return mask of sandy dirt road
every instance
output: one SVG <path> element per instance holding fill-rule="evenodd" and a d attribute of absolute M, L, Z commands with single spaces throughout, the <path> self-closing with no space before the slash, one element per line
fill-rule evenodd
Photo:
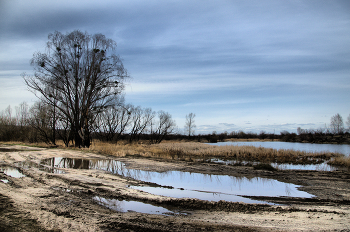
<path fill-rule="evenodd" d="M 327 172 L 321 171 L 274 171 L 255 170 L 250 167 L 235 167 L 216 164 L 192 163 L 179 161 L 169 162 L 159 160 L 139 158 L 114 158 L 91 153 L 87 150 L 81 151 L 76 150 L 33 148 L 21 146 L 0 146 L 0 153 L 0 202 L 0 231 L 7 231 L 350 231 L 350 172 L 342 171 Z M 282 197 L 267 197 L 251 196 L 251 199 L 268 201 L 281 205 L 253 204 L 220 201 L 214 202 L 195 199 L 166 197 L 131 188 L 128 186 L 150 184 L 128 177 L 97 169 L 74 169 L 70 168 L 50 169 L 50 167 L 39 165 L 42 160 L 53 157 L 59 157 L 87 159 L 111 159 L 120 161 L 127 165 L 129 169 L 162 172 L 171 170 L 199 173 L 252 177 L 265 177 L 302 186 L 300 189 L 314 195 L 312 199 Z M 171 213 L 165 214 L 153 214 L 141 213 L 133 211 L 123 212 L 106 207 L 97 199 L 116 199 L 120 201 L 135 201 L 166 209 Z M 26 176 L 21 177 L 11 176 L 4 172 L 15 169 Z"/>

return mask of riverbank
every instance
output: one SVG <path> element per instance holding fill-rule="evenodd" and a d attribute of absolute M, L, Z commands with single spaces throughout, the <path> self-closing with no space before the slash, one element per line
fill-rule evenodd
<path fill-rule="evenodd" d="M 136 231 L 278 231 L 331 231 L 350 230 L 350 191 L 349 187 L 350 173 L 343 171 L 334 171 L 330 172 L 314 171 L 278 170 L 274 171 L 260 170 L 244 166 L 228 166 L 212 163 L 193 162 L 175 159 L 171 160 L 160 157 L 146 157 L 147 152 L 162 152 L 153 147 L 141 154 L 141 144 L 139 150 L 123 147 L 129 153 L 122 153 L 121 149 L 118 157 L 99 154 L 91 150 L 33 148 L 20 146 L 2 146 L 0 154 L 0 165 L 3 171 L 7 168 L 14 168 L 22 173 L 25 177 L 12 177 L 1 171 L 0 179 L 5 181 L 0 182 L 2 199 L 13 206 L 12 210 L 4 213 L 0 217 L 10 222 L 2 225 L 11 227 L 11 217 L 17 217 L 24 220 L 31 220 L 35 227 L 45 230 L 66 231 L 113 231 L 117 230 Z M 155 195 L 128 186 L 147 186 L 151 184 L 134 178 L 127 175 L 113 174 L 109 171 L 94 169 L 55 168 L 51 166 L 41 166 L 42 160 L 57 157 L 73 158 L 84 160 L 116 160 L 126 165 L 127 169 L 163 173 L 176 171 L 205 174 L 209 176 L 222 175 L 245 178 L 267 178 L 276 180 L 281 182 L 299 185 L 299 190 L 312 194 L 313 198 L 279 197 L 274 197 L 254 195 L 245 197 L 256 200 L 269 202 L 274 204 L 252 204 L 236 202 L 218 201 L 208 201 L 191 198 L 178 198 Z M 167 209 L 174 213 L 166 214 L 150 214 L 131 211 L 122 212 L 100 203 L 95 199 L 105 199 L 105 202 L 117 202 L 110 199 L 117 199 L 121 201 L 135 201 Z"/>

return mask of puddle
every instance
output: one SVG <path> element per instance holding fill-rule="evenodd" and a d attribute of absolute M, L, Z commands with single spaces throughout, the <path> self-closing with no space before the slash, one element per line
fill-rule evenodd
<path fill-rule="evenodd" d="M 6 179 L 1 179 L 0 181 L 2 181 L 3 183 L 7 183 L 10 182 Z"/>
<path fill-rule="evenodd" d="M 65 171 L 47 166 L 40 164 L 38 164 L 32 161 L 26 161 L 22 162 L 16 163 L 16 166 L 19 167 L 27 169 L 33 167 L 39 169 L 40 171 L 44 171 L 48 173 L 58 174 L 62 174 L 66 173 Z"/>
<path fill-rule="evenodd" d="M 7 176 L 12 176 L 10 177 L 18 178 L 25 177 L 25 175 L 21 173 L 18 169 L 10 167 L 2 167 L 1 166 L 0 171 L 4 172 Z"/>
<path fill-rule="evenodd" d="M 99 204 L 113 210 L 120 212 L 137 212 L 141 213 L 154 214 L 170 215 L 179 214 L 186 215 L 189 213 L 177 212 L 171 211 L 165 208 L 141 202 L 135 201 L 126 201 L 124 200 L 120 201 L 116 199 L 107 199 L 102 197 L 96 196 L 92 198 Z"/>
<path fill-rule="evenodd" d="M 97 169 L 107 171 L 116 174 L 142 181 L 154 183 L 162 187 L 138 186 L 131 186 L 129 187 L 154 194 L 180 198 L 186 197 L 191 198 L 197 198 L 203 200 L 217 201 L 221 200 L 232 201 L 238 201 L 248 203 L 265 203 L 267 202 L 257 201 L 243 196 L 257 196 L 280 197 L 284 196 L 291 197 L 297 197 L 310 198 L 314 196 L 303 191 L 297 189 L 301 186 L 282 182 L 272 179 L 256 177 L 249 179 L 245 177 L 238 177 L 223 175 L 210 175 L 206 174 L 176 171 L 161 172 L 154 172 L 131 169 L 127 168 L 124 163 L 114 160 L 106 160 L 92 159 L 88 160 L 67 158 L 50 158 L 42 161 L 40 164 L 49 166 L 53 168 Z M 165 187 L 170 185 L 173 188 Z"/>
<path fill-rule="evenodd" d="M 335 167 L 334 167 L 327 164 L 328 163 L 314 164 L 285 164 L 271 163 L 271 167 L 272 166 L 281 170 L 305 170 L 324 171 L 335 171 L 340 169 Z M 227 165 L 256 165 L 260 163 L 261 162 L 236 161 L 238 160 L 223 160 L 215 158 L 208 160 L 211 162 L 215 163 L 219 163 Z"/>
<path fill-rule="evenodd" d="M 41 160 L 40 165 L 50 168 L 55 169 L 55 168 L 88 169 L 95 169 L 102 170 L 110 172 L 115 173 L 120 169 L 124 168 L 124 164 L 119 161 L 107 159 L 81 159 L 69 158 L 55 157 L 57 158 L 52 158 Z"/>
<path fill-rule="evenodd" d="M 171 184 L 175 189 L 141 186 L 132 186 L 132 188 L 145 191 L 153 194 L 183 198 L 181 197 L 197 198 L 203 200 L 217 201 L 221 200 L 250 203 L 266 203 L 268 202 L 256 201 L 241 196 L 257 196 L 280 197 L 284 196 L 291 197 L 297 197 L 310 198 L 314 196 L 298 189 L 299 185 L 290 184 L 271 179 L 257 177 L 250 179 L 243 177 L 237 177 L 222 175 L 208 175 L 197 173 L 182 172 L 176 171 L 164 173 L 158 173 L 154 172 L 150 173 L 138 173 L 137 179 L 155 183 L 165 186 Z"/>
<path fill-rule="evenodd" d="M 254 200 L 242 196 L 238 196 L 233 194 L 227 194 L 211 192 L 198 191 L 194 190 L 178 189 L 172 189 L 159 187 L 137 186 L 130 186 L 130 188 L 137 189 L 146 192 L 151 193 L 156 195 L 160 195 L 169 197 L 180 198 L 194 198 L 202 200 L 214 201 L 218 201 L 222 200 L 236 202 L 241 202 L 253 204 L 253 203 L 264 204 L 270 204 L 272 203 L 262 201 Z"/>

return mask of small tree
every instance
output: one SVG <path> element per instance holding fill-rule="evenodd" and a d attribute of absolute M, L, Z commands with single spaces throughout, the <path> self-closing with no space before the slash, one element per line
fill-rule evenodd
<path fill-rule="evenodd" d="M 196 126 L 195 124 L 195 120 L 194 119 L 196 115 L 193 113 L 189 113 L 191 114 L 186 115 L 185 132 L 186 133 L 187 133 L 189 137 L 192 135 L 194 135 L 195 130 L 194 130 Z"/>
<path fill-rule="evenodd" d="M 343 133 L 344 127 L 344 125 L 343 120 L 340 114 L 339 113 L 335 115 L 331 118 L 331 120 L 330 127 L 334 134 L 339 134 Z"/>

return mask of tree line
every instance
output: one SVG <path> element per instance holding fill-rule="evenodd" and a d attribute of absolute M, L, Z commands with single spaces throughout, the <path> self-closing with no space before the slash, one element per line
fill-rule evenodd
<path fill-rule="evenodd" d="M 102 141 L 115 142 L 122 140 L 133 142 L 146 139 L 151 143 L 159 143 L 169 135 L 173 133 L 177 125 L 169 113 L 162 111 L 155 112 L 150 108 L 143 108 L 139 106 L 136 107 L 130 104 L 125 104 L 121 98 L 120 102 L 97 115 L 89 127 L 90 133 L 90 139 L 98 139 Z M 0 141 L 13 141 L 44 142 L 48 144 L 56 145 L 57 140 L 62 140 L 66 146 L 75 145 L 74 134 L 68 120 L 56 111 L 53 106 L 38 101 L 30 107 L 25 101 L 18 106 L 13 110 L 9 105 L 0 115 Z"/>
<path fill-rule="evenodd" d="M 350 143 L 350 114 L 345 123 L 339 113 L 333 116 L 328 127 L 316 129 L 307 129 L 297 128 L 297 133 L 286 131 L 282 131 L 278 134 L 262 131 L 258 133 L 239 131 L 226 132 L 220 133 L 214 132 L 207 134 L 195 134 L 195 114 L 191 113 L 187 115 L 183 133 L 180 134 L 176 129 L 176 124 L 169 113 L 162 111 L 156 112 L 149 108 L 136 107 L 131 104 L 126 104 L 123 98 L 119 98 L 116 104 L 99 114 L 91 125 L 91 139 L 96 139 L 109 142 L 127 141 L 131 143 L 143 140 L 147 140 L 151 143 L 159 143 L 164 140 L 186 140 L 215 143 L 224 141 L 228 139 L 247 139 L 276 140 L 290 142 L 331 143 Z M 14 111 L 9 105 L 5 110 L 0 113 L 0 141 L 16 141 L 43 142 L 54 145 L 58 139 L 63 141 L 66 146 L 74 145 L 74 137 L 67 120 L 55 111 L 54 107 L 50 106 L 39 101 L 30 107 L 24 102 L 14 108 Z"/>
<path fill-rule="evenodd" d="M 277 134 L 273 133 L 269 133 L 265 131 L 260 131 L 260 133 L 248 132 L 244 132 L 243 130 L 237 131 L 217 133 L 216 130 L 208 134 L 186 135 L 189 130 L 188 127 L 191 123 L 193 119 L 189 121 L 189 116 L 190 115 L 186 116 L 187 121 L 185 126 L 185 135 L 179 135 L 173 135 L 173 140 L 174 138 L 181 139 L 186 139 L 203 142 L 203 141 L 211 143 L 222 142 L 228 139 L 245 139 L 276 140 L 288 142 L 297 142 L 320 143 L 345 143 L 350 144 L 350 114 L 347 118 L 347 121 L 345 122 L 340 114 L 336 114 L 332 116 L 328 128 L 326 125 L 324 128 L 314 129 L 303 129 L 299 127 L 295 133 L 284 130 Z M 193 128 L 190 129 L 193 131 Z"/>

